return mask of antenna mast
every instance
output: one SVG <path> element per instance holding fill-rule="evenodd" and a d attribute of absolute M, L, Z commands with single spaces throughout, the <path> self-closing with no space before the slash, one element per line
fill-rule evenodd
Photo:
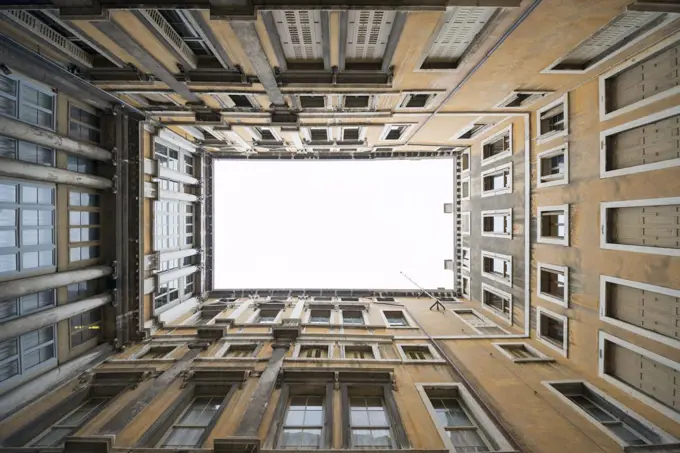
<path fill-rule="evenodd" d="M 438 298 L 433 295 L 425 289 L 419 285 L 402 271 L 400 271 L 400 274 L 407 279 L 414 285 L 430 297 L 434 299 L 435 303 L 429 307 L 431 311 L 434 306 L 437 311 L 444 310 L 445 310 L 445 308 Z"/>

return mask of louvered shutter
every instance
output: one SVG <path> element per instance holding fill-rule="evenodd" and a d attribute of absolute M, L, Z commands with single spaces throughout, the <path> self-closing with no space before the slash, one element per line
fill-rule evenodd
<path fill-rule="evenodd" d="M 666 205 L 635 207 L 627 207 L 615 208 L 610 210 L 612 230 L 611 234 L 613 243 L 639 246 L 673 248 L 671 249 L 680 249 L 680 205 Z"/>
<path fill-rule="evenodd" d="M 680 297 L 642 289 L 620 284 L 607 283 L 607 314 L 611 317 L 631 325 L 675 339 L 680 341 Z"/>
<path fill-rule="evenodd" d="M 396 13 L 395 11 L 349 11 L 347 29 L 347 35 L 346 58 L 350 60 L 378 60 L 382 59 L 390 34 Z"/>
<path fill-rule="evenodd" d="M 466 7 L 456 7 L 447 13 L 446 22 L 436 38 L 428 54 L 427 60 L 452 61 L 456 61 L 461 57 L 475 37 L 483 28 L 495 11 L 495 8 Z"/>
<path fill-rule="evenodd" d="M 286 10 L 284 11 L 274 11 L 273 14 L 286 59 L 291 60 L 317 60 L 323 58 L 322 43 L 321 18 L 321 12 L 314 10 Z"/>
<path fill-rule="evenodd" d="M 607 157 L 608 170 L 614 170 L 628 168 L 680 158 L 680 115 L 678 115 L 614 134 L 608 138 Z"/>

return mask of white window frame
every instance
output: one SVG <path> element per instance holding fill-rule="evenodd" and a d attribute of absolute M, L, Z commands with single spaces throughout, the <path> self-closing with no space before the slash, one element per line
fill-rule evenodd
<path fill-rule="evenodd" d="M 58 364 L 59 347 L 58 329 L 56 324 L 41 327 L 4 341 L 17 341 L 17 353 L 4 360 L 3 364 L 14 360 L 18 360 L 18 373 L 1 382 L 2 387 L 6 390 L 13 388 L 25 381 L 29 380 L 51 368 L 55 368 Z M 22 338 L 34 332 L 48 327 L 52 327 L 52 340 L 38 345 L 34 348 L 39 349 L 50 345 L 52 346 L 53 356 L 49 359 L 34 366 L 28 369 L 24 369 L 24 356 L 31 348 L 26 348 L 23 344 Z"/>
<path fill-rule="evenodd" d="M 569 308 L 569 281 L 568 266 L 561 266 L 538 262 L 537 265 L 537 294 L 539 298 L 559 305 L 566 308 Z M 541 275 L 542 269 L 550 270 L 563 273 L 565 279 L 564 288 L 564 300 L 561 300 L 547 293 L 543 292 Z"/>
<path fill-rule="evenodd" d="M 538 306 L 536 316 L 536 336 L 539 341 L 548 347 L 558 352 L 564 357 L 568 357 L 569 330 L 568 317 L 563 315 L 560 315 L 543 307 Z M 561 348 L 557 346 L 549 340 L 545 339 L 541 331 L 541 324 L 540 322 L 541 316 L 547 316 L 563 322 L 564 327 L 563 330 L 563 344 Z"/>
<path fill-rule="evenodd" d="M 379 141 L 384 141 L 394 143 L 405 141 L 406 138 L 409 134 L 413 124 L 403 123 L 391 123 L 389 124 L 385 124 L 382 131 L 380 136 Z M 393 127 L 405 127 L 401 135 L 398 139 L 388 139 L 386 138 Z"/>
<path fill-rule="evenodd" d="M 462 270 L 469 272 L 470 272 L 471 268 L 471 260 L 472 260 L 470 247 L 461 247 L 461 266 Z M 468 256 L 467 263 L 468 264 L 466 267 L 466 262 L 464 253 L 467 252 L 467 258 Z"/>
<path fill-rule="evenodd" d="M 508 331 L 482 314 L 476 310 L 471 308 L 462 308 L 460 309 L 451 309 L 451 312 L 463 323 L 469 327 L 482 336 L 487 337 L 495 337 L 496 335 L 483 332 L 477 329 L 478 326 L 474 326 L 466 321 L 466 320 L 457 313 L 461 312 L 472 312 L 479 318 L 487 324 L 480 327 L 494 327 L 499 329 L 508 335 Z"/>
<path fill-rule="evenodd" d="M 461 234 L 464 236 L 469 236 L 471 232 L 471 218 L 469 210 L 464 212 L 461 212 Z M 464 227 L 466 223 L 465 218 L 466 216 L 467 218 L 467 224 L 468 228 L 466 232 Z"/>
<path fill-rule="evenodd" d="M 246 324 L 269 325 L 274 325 L 279 323 L 284 313 L 285 309 L 280 309 L 274 321 L 270 322 L 266 322 L 262 323 L 258 322 L 259 317 L 262 310 L 259 306 L 247 321 Z M 265 307 L 264 310 L 270 310 L 270 308 Z M 272 311 L 276 308 L 271 308 Z"/>
<path fill-rule="evenodd" d="M 506 127 L 489 137 L 485 139 L 481 142 L 480 148 L 481 152 L 480 155 L 481 163 L 481 167 L 497 161 L 503 159 L 512 155 L 514 151 L 513 140 L 513 127 L 511 123 L 510 125 Z M 487 158 L 483 158 L 484 146 L 492 142 L 496 141 L 501 137 L 506 136 L 504 135 L 508 135 L 508 142 L 509 146 L 508 150 L 502 152 L 496 155 Z"/>
<path fill-rule="evenodd" d="M 479 430 L 488 438 L 499 447 L 497 451 L 504 452 L 514 451 L 513 447 L 498 429 L 481 407 L 477 401 L 468 391 L 465 386 L 459 383 L 416 383 L 416 388 L 432 420 L 436 427 L 440 437 L 446 448 L 450 452 L 457 451 L 444 427 L 440 423 L 434 408 L 427 393 L 427 389 L 451 389 L 456 390 L 466 409 L 471 415 L 471 422 L 476 423 Z"/>
<path fill-rule="evenodd" d="M 569 132 L 569 115 L 568 94 L 566 94 L 536 111 L 536 133 L 537 135 L 536 140 L 538 144 L 546 143 L 560 137 L 568 136 Z M 564 130 L 557 132 L 543 132 L 541 126 L 541 115 L 545 112 L 562 103 L 564 104 L 563 108 L 564 122 Z"/>
<path fill-rule="evenodd" d="M 258 129 L 269 130 L 275 138 L 274 142 L 278 142 L 283 141 L 281 137 L 273 127 L 266 126 L 253 126 L 248 129 L 254 141 L 261 142 L 272 142 L 272 140 L 264 140 L 258 131 Z"/>
<path fill-rule="evenodd" d="M 315 93 L 304 93 L 296 95 L 298 104 L 302 112 L 303 111 L 322 111 L 329 110 L 333 108 L 331 95 L 325 94 Z M 324 97 L 324 107 L 302 107 L 302 96 L 307 97 Z"/>
<path fill-rule="evenodd" d="M 505 194 L 512 193 L 513 189 L 513 168 L 512 162 L 511 162 L 486 170 L 481 173 L 480 184 L 481 196 L 482 198 Z M 498 173 L 506 173 L 504 172 L 509 169 L 507 182 L 507 186 L 499 189 L 485 190 L 484 185 L 484 179 L 488 176 Z"/>
<path fill-rule="evenodd" d="M 321 125 L 322 126 L 316 126 L 302 127 L 302 131 L 304 138 L 308 143 L 331 142 L 333 141 L 333 128 Z M 327 140 L 321 141 L 312 140 L 312 129 L 322 129 L 326 130 Z"/>
<path fill-rule="evenodd" d="M 226 341 L 213 355 L 213 357 L 222 359 L 235 360 L 249 361 L 256 360 L 263 343 L 255 342 L 255 348 L 252 356 L 248 357 L 225 357 L 225 354 L 234 346 L 249 346 L 253 345 L 253 342 L 235 341 Z"/>
<path fill-rule="evenodd" d="M 340 343 L 339 345 L 340 359 L 355 361 L 354 360 L 368 361 L 373 360 L 382 360 L 380 353 L 379 347 L 377 343 L 364 344 L 348 343 Z M 371 348 L 373 355 L 373 359 L 361 359 L 347 358 L 345 351 L 346 347 L 362 347 Z"/>
<path fill-rule="evenodd" d="M 671 159 L 659 162 L 639 165 L 633 167 L 611 170 L 607 170 L 608 144 L 608 137 L 634 128 L 642 126 L 674 116 L 680 115 L 680 106 L 676 106 L 671 108 L 663 110 L 600 132 L 600 178 L 608 178 L 670 168 L 680 166 L 680 158 Z M 680 92 L 680 85 L 676 87 Z"/>
<path fill-rule="evenodd" d="M 464 176 L 469 175 L 471 166 L 470 148 L 469 147 L 464 150 L 466 151 L 462 151 L 460 158 L 461 162 L 461 176 Z M 463 159 L 463 155 L 467 155 L 468 161 L 468 166 L 467 170 L 462 168 Z"/>
<path fill-rule="evenodd" d="M 372 93 L 345 93 L 343 94 L 338 94 L 338 107 L 343 111 L 370 111 L 375 109 L 377 98 L 381 95 Z M 368 96 L 368 103 L 366 107 L 345 107 L 346 96 Z"/>
<path fill-rule="evenodd" d="M 673 297 L 680 297 L 680 290 L 634 281 L 606 275 L 600 275 L 600 287 L 599 316 L 600 320 L 628 331 L 664 344 L 680 350 L 680 340 L 674 339 L 666 336 L 614 318 L 609 315 L 607 308 L 608 299 L 607 284 L 615 284 L 663 294 Z"/>
<path fill-rule="evenodd" d="M 385 328 L 394 329 L 412 329 L 417 328 L 417 324 L 411 318 L 404 309 L 396 308 L 388 308 L 380 309 L 380 314 L 382 318 Z M 406 322 L 407 326 L 394 326 L 390 325 L 384 313 L 386 311 L 392 311 L 397 312 L 397 311 L 401 312 Z"/>
<path fill-rule="evenodd" d="M 496 123 L 490 123 L 480 121 L 484 117 L 478 117 L 477 119 L 471 122 L 464 127 L 459 130 L 456 134 L 449 138 L 449 141 L 468 140 L 476 140 L 480 135 L 484 134 L 487 130 L 496 125 Z M 469 132 L 477 126 L 483 126 L 472 134 L 470 138 L 462 138 L 462 136 Z"/>
<path fill-rule="evenodd" d="M 431 108 L 435 103 L 435 101 L 440 93 L 435 91 L 410 91 L 406 92 L 403 92 L 400 97 L 397 105 L 395 110 L 411 111 L 424 110 Z M 414 95 L 428 95 L 429 97 L 424 107 L 407 107 L 406 105 L 408 101 Z"/>
<path fill-rule="evenodd" d="M 481 294 L 480 301 L 482 308 L 488 311 L 498 317 L 506 321 L 509 325 L 513 325 L 513 299 L 512 294 L 494 287 L 488 284 L 482 282 L 481 287 Z M 508 299 L 509 311 L 508 315 L 504 314 L 485 302 L 484 297 L 484 291 L 494 294 L 503 298 Z"/>
<path fill-rule="evenodd" d="M 501 254 L 482 250 L 481 253 L 481 266 L 480 268 L 482 276 L 499 283 L 509 287 L 513 287 L 513 257 L 510 255 Z M 484 272 L 484 258 L 500 259 L 509 262 L 509 281 L 490 273 Z M 483 288 L 486 284 L 482 284 Z"/>
<path fill-rule="evenodd" d="M 570 243 L 569 231 L 570 229 L 569 204 L 563 204 L 565 205 L 551 206 L 539 206 L 537 209 L 537 218 L 538 222 L 537 229 L 537 243 L 560 245 L 568 247 Z M 562 211 L 565 218 L 565 235 L 563 239 L 556 238 L 548 236 L 544 236 L 542 233 L 542 213 L 550 211 Z"/>
<path fill-rule="evenodd" d="M 470 299 L 470 295 L 471 277 L 468 275 L 462 275 L 461 278 L 461 286 L 462 286 L 461 290 L 461 294 L 468 299 Z M 464 281 L 466 278 L 468 282 L 467 286 Z"/>
<path fill-rule="evenodd" d="M 463 176 L 461 179 L 461 201 L 469 201 L 471 197 L 471 193 L 472 189 L 469 173 L 469 171 L 467 175 L 468 176 Z M 464 197 L 463 186 L 466 182 L 468 186 L 468 191 L 467 198 L 465 195 Z"/>
<path fill-rule="evenodd" d="M 639 207 L 661 205 L 669 205 L 680 204 L 680 197 L 670 197 L 668 198 L 658 198 L 618 201 L 600 203 L 601 243 L 601 249 L 616 250 L 643 253 L 657 255 L 680 256 L 680 249 L 647 246 L 629 245 L 612 243 L 608 241 L 608 214 L 610 209 L 624 207 Z"/>
<path fill-rule="evenodd" d="M 680 363 L 672 361 L 672 360 L 648 350 L 606 333 L 600 330 L 598 333 L 599 354 L 598 355 L 598 376 L 623 391 L 663 414 L 676 422 L 680 423 L 680 413 L 663 405 L 639 391 L 633 387 L 621 381 L 615 377 L 605 373 L 606 350 L 605 345 L 605 341 L 611 342 L 669 367 L 680 372 Z"/>
<path fill-rule="evenodd" d="M 497 342 L 491 344 L 496 348 L 506 357 L 515 363 L 525 363 L 548 362 L 554 362 L 553 358 L 541 352 L 526 342 Z M 504 346 L 522 346 L 537 357 L 530 358 L 519 358 L 515 357 L 509 352 L 502 347 Z"/>
<path fill-rule="evenodd" d="M 542 152 L 537 155 L 537 165 L 536 184 L 537 188 L 542 188 L 555 186 L 569 184 L 569 146 L 567 142 L 561 145 Z M 554 157 L 561 154 L 564 154 L 564 170 L 563 177 L 559 179 L 555 179 L 548 181 L 542 182 L 541 171 L 542 160 Z"/>
<path fill-rule="evenodd" d="M 127 360 L 159 361 L 175 360 L 176 358 L 171 356 L 176 352 L 178 348 L 184 345 L 184 343 L 179 344 L 177 343 L 164 344 L 162 343 L 150 343 L 145 345 L 138 351 L 130 356 Z M 164 348 L 165 347 L 173 347 L 174 349 L 165 354 L 165 356 L 158 358 L 151 359 L 142 357 L 154 347 Z"/>
<path fill-rule="evenodd" d="M 335 347 L 334 343 L 328 343 L 324 342 L 320 343 L 308 342 L 299 342 L 295 344 L 291 358 L 296 360 L 305 361 L 330 360 L 334 359 L 333 355 Z M 314 358 L 300 357 L 300 354 L 303 347 L 323 348 L 326 347 L 327 349 L 327 358 Z"/>
<path fill-rule="evenodd" d="M 303 316 L 303 323 L 312 326 L 329 326 L 333 325 L 336 318 L 336 313 L 335 306 L 331 304 L 327 308 L 323 308 L 318 306 L 305 307 L 306 309 Z M 311 313 L 313 310 L 324 311 L 329 311 L 329 319 L 328 323 L 311 322 Z"/>
<path fill-rule="evenodd" d="M 664 439 L 665 443 L 677 443 L 678 440 L 632 410 L 625 406 L 615 399 L 584 380 L 562 380 L 558 381 L 542 381 L 543 385 L 564 402 L 588 420 L 599 429 L 610 437 L 623 448 L 630 445 L 618 437 L 601 422 L 596 419 L 583 409 L 554 387 L 553 384 L 581 384 L 593 393 L 638 422 Z M 660 444 L 646 444 L 641 446 L 642 448 Z"/>
<path fill-rule="evenodd" d="M 338 320 L 339 324 L 345 327 L 365 327 L 369 325 L 369 321 L 367 313 L 365 306 L 362 306 L 355 309 L 345 308 L 338 308 Z M 360 312 L 363 320 L 363 324 L 359 325 L 355 324 L 344 324 L 344 318 L 343 311 L 356 311 Z"/>
<path fill-rule="evenodd" d="M 399 343 L 395 345 L 402 361 L 402 362 L 413 363 L 427 363 L 435 361 L 443 361 L 440 355 L 432 345 L 428 343 Z M 418 347 L 427 348 L 433 359 L 425 360 L 410 359 L 406 353 L 403 348 L 404 346 L 408 348 L 409 347 Z"/>
<path fill-rule="evenodd" d="M 345 129 L 359 129 L 359 137 L 357 141 L 362 142 L 365 140 L 366 131 L 366 127 L 364 126 L 344 126 L 340 128 L 340 136 L 339 136 L 337 141 L 340 142 L 355 142 L 352 140 L 344 140 L 344 133 Z"/>
<path fill-rule="evenodd" d="M 510 209 L 505 209 L 489 211 L 482 211 L 480 216 L 481 220 L 480 225 L 481 236 L 486 237 L 492 237 L 506 239 L 512 239 L 513 235 L 513 229 L 512 227 L 513 223 L 512 208 L 508 208 Z M 484 218 L 491 216 L 500 216 L 498 215 L 509 216 L 509 230 L 507 233 L 487 232 L 484 229 Z"/>
<path fill-rule="evenodd" d="M 495 106 L 497 108 L 515 110 L 520 110 L 525 109 L 544 98 L 546 96 L 552 93 L 554 91 L 534 90 L 514 90 Z M 512 107 L 507 105 L 510 101 L 514 99 L 520 94 L 526 94 L 530 95 L 528 102 L 526 101 L 518 106 L 514 106 Z"/>

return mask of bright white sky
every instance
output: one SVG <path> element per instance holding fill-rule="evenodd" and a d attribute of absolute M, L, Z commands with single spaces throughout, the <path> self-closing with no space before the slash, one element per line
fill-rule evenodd
<path fill-rule="evenodd" d="M 444 270 L 444 260 L 453 257 L 453 216 L 443 214 L 443 203 L 453 201 L 453 162 L 449 159 L 427 160 L 321 161 L 259 161 L 215 160 L 215 193 L 214 232 L 215 288 L 315 288 L 402 289 L 414 286 L 398 272 L 403 271 L 423 287 L 431 289 L 440 287 L 453 288 L 453 272 Z"/>

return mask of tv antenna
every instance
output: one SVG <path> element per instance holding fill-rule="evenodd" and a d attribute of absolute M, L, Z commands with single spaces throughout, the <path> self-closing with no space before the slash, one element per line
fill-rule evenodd
<path fill-rule="evenodd" d="M 419 285 L 412 279 L 402 271 L 400 271 L 400 274 L 407 279 L 414 285 L 430 297 L 434 299 L 436 302 L 429 307 L 430 310 L 432 310 L 434 306 L 437 311 L 441 311 L 445 310 L 445 308 L 438 298 L 433 295 L 425 289 Z"/>

